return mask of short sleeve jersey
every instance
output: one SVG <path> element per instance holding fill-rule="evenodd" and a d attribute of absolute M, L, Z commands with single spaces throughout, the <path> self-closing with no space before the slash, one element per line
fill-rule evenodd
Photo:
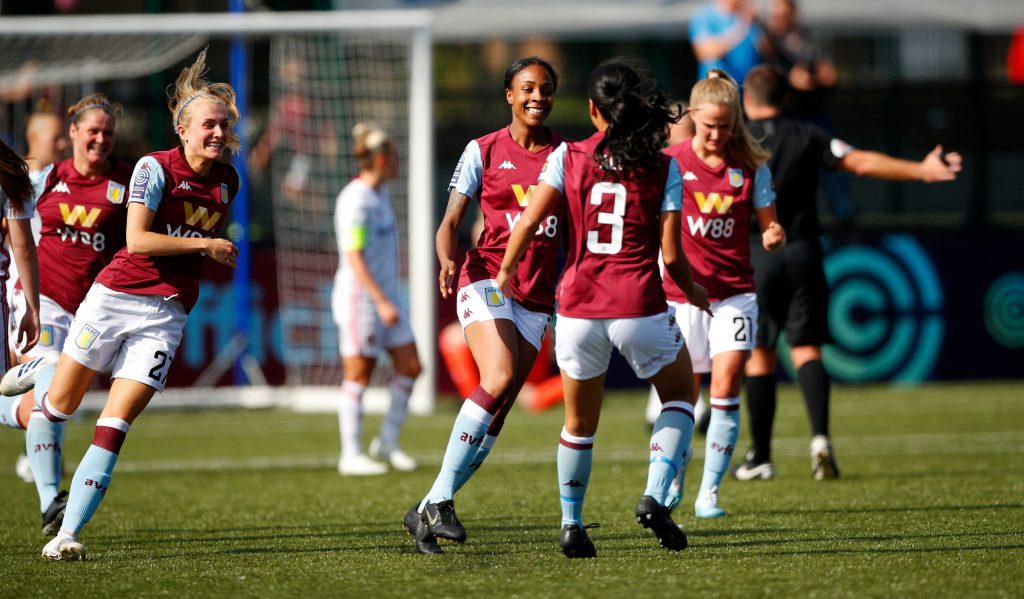
<path fill-rule="evenodd" d="M 683 174 L 682 239 L 682 246 L 691 265 L 695 282 L 707 288 L 711 301 L 719 301 L 735 295 L 754 291 L 753 269 L 750 264 L 750 251 L 748 239 L 752 209 L 769 206 L 775 200 L 770 171 L 766 165 L 762 165 L 754 172 L 732 167 L 726 162 L 711 168 L 692 150 L 691 138 L 666 149 L 665 153 L 674 158 Z M 670 278 L 665 277 L 665 289 L 669 300 L 682 303 L 687 301 L 684 293 Z"/>
<path fill-rule="evenodd" d="M 216 161 L 206 176 L 198 175 L 186 161 L 181 147 L 153 153 L 139 160 L 132 175 L 128 195 L 128 203 L 140 203 L 155 212 L 150 231 L 174 237 L 209 238 L 216 237 L 227 221 L 229 205 L 239 189 L 239 177 L 231 165 Z M 206 256 L 198 253 L 169 256 L 130 255 L 123 247 L 97 278 L 98 282 L 115 291 L 144 295 L 160 295 L 166 298 L 177 297 L 189 312 L 198 298 L 200 275 Z"/>
<path fill-rule="evenodd" d="M 658 266 L 660 243 L 660 218 L 663 211 L 679 210 L 680 192 L 678 171 L 667 156 L 661 156 L 655 167 L 628 173 L 608 172 L 594 159 L 605 133 L 599 132 L 586 140 L 563 144 L 551 156 L 540 180 L 562 191 L 566 212 L 567 260 L 558 289 L 558 314 L 576 318 L 627 318 L 653 315 L 665 311 L 666 302 Z"/>
<path fill-rule="evenodd" d="M 718 60 L 700 62 L 698 70 L 698 80 L 704 79 L 711 68 L 719 68 L 725 71 L 736 81 L 742 82 L 749 70 L 761 63 L 761 54 L 758 47 L 764 34 L 756 21 L 750 27 L 745 37 L 734 47 Z M 708 38 L 717 37 L 736 26 L 739 18 L 736 14 L 724 12 L 712 1 L 707 1 L 694 12 L 689 24 L 689 38 L 693 44 Z"/>
<path fill-rule="evenodd" d="M 519 145 L 510 135 L 507 127 L 472 141 L 466 147 L 451 179 L 450 188 L 464 195 L 478 199 L 484 217 L 484 227 L 476 246 L 468 252 L 458 282 L 460 288 L 477 281 L 495 278 L 499 269 L 511 232 L 518 222 L 523 210 L 529 203 L 532 192 L 547 158 L 564 139 L 550 132 L 551 144 L 540 151 L 532 152 Z M 555 210 L 539 227 L 529 248 L 517 268 L 517 275 L 511 284 L 511 296 L 524 308 L 536 312 L 553 313 L 557 267 L 557 242 L 562 216 L 560 210 Z"/>
<path fill-rule="evenodd" d="M 105 176 L 90 178 L 82 175 L 74 168 L 73 159 L 67 159 L 55 165 L 48 175 L 35 205 L 41 224 L 38 252 L 40 276 L 40 293 L 52 299 L 66 311 L 74 313 L 99 273 L 125 244 L 126 206 L 127 188 L 132 169 L 131 165 L 111 156 L 109 169 Z"/>
<path fill-rule="evenodd" d="M 821 234 L 817 203 L 819 169 L 835 170 L 840 162 L 853 148 L 845 142 L 832 136 L 818 126 L 787 118 L 775 118 L 750 121 L 749 125 L 751 132 L 772 153 L 769 162 L 776 192 L 781 199 L 777 204 L 778 219 L 790 242 L 816 240 Z"/>
<path fill-rule="evenodd" d="M 355 293 L 362 293 L 358 278 L 345 257 L 347 251 L 360 250 L 370 272 L 387 297 L 393 302 L 399 301 L 398 242 L 396 222 L 386 186 L 375 189 L 357 178 L 346 185 L 337 197 L 335 211 L 335 230 L 340 259 L 335 278 L 335 285 Z"/>
<path fill-rule="evenodd" d="M 1 187 L 0 189 L 0 212 L 9 220 L 21 220 L 32 219 L 35 215 L 34 202 L 30 201 L 26 202 L 22 210 L 20 211 L 15 210 L 6 193 Z M 0 245 L 0 279 L 6 282 L 10 274 L 8 270 L 12 262 L 5 243 Z"/>

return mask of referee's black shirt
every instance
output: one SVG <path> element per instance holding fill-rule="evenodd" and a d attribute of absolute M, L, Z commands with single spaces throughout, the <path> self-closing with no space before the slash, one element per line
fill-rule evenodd
<path fill-rule="evenodd" d="M 811 124 L 783 117 L 749 121 L 749 127 L 754 137 L 771 152 L 769 164 L 777 197 L 776 206 L 778 221 L 785 231 L 789 241 L 815 240 L 822 234 L 817 209 L 819 169 L 834 170 L 840 161 L 852 148 L 844 142 L 831 136 L 821 128 Z"/>

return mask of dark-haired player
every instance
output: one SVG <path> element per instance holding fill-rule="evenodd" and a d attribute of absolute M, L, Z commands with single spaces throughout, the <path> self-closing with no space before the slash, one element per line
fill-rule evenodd
<path fill-rule="evenodd" d="M 510 125 L 468 143 L 451 179 L 449 204 L 436 236 L 436 250 L 440 264 L 439 285 L 442 297 L 456 294 L 458 317 L 480 373 L 480 383 L 467 397 L 454 424 L 439 473 L 426 497 L 405 515 L 405 527 L 415 536 L 419 552 L 441 553 L 435 537 L 462 543 L 467 535 L 454 512 L 454 495 L 482 464 L 494 444 L 512 404 L 536 360 L 547 324 L 554 309 L 557 240 L 561 216 L 557 212 L 529 229 L 536 242 L 518 267 L 520 276 L 506 295 L 495 281 L 509 235 L 519 226 L 522 211 L 530 204 L 534 186 L 547 157 L 563 139 L 543 125 L 553 107 L 558 81 L 554 68 L 544 59 L 528 57 L 509 64 L 504 77 L 505 97 L 513 115 Z M 468 252 L 456 285 L 457 230 L 474 198 L 480 203 L 485 225 L 475 248 Z"/>
<path fill-rule="evenodd" d="M 532 202 L 522 216 L 521 228 L 512 232 L 497 281 L 503 286 L 514 284 L 519 260 L 533 240 L 530 232 L 564 204 L 566 217 L 567 259 L 559 287 L 555 354 L 562 373 L 565 402 L 565 421 L 557 449 L 558 486 L 562 510 L 560 547 L 569 558 L 595 557 L 596 550 L 585 529 L 581 514 L 592 468 L 592 452 L 602 404 L 604 381 L 612 349 L 618 349 L 639 377 L 650 381 L 657 389 L 663 405 L 652 431 L 647 485 L 636 507 L 637 522 L 654 533 L 662 547 L 678 551 L 687 547 L 686 535 L 673 521 L 664 503 L 672 481 L 681 466 L 692 435 L 694 395 L 690 360 L 672 310 L 667 306 L 658 265 L 659 247 L 667 273 L 686 292 L 695 306 L 708 309 L 706 289 L 694 283 L 680 241 L 680 207 L 682 180 L 676 163 L 660 152 L 670 124 L 680 119 L 651 80 L 641 76 L 622 60 L 610 60 L 593 69 L 588 84 L 589 116 L 598 132 L 583 141 L 563 144 L 549 157 Z"/>

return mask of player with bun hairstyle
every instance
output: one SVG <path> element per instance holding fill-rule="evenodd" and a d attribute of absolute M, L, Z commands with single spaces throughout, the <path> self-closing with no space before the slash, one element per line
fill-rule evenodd
<path fill-rule="evenodd" d="M 449 203 L 436 236 L 436 250 L 440 264 L 439 285 L 442 297 L 456 296 L 458 317 L 480 373 L 480 384 L 469 393 L 454 424 L 439 473 L 426 497 L 407 512 L 403 525 L 415 537 L 418 552 L 442 553 L 436 538 L 462 543 L 467 533 L 454 512 L 454 495 L 483 464 L 497 439 L 505 419 L 537 358 L 547 324 L 554 310 L 557 240 L 561 217 L 558 213 L 529 228 L 537 241 L 521 263 L 516 283 L 503 292 L 495 280 L 510 233 L 522 227 L 518 222 L 525 207 L 531 204 L 537 178 L 547 157 L 563 139 L 543 125 L 552 109 L 559 78 L 549 62 L 534 56 L 516 60 L 507 67 L 504 78 L 505 97 L 513 117 L 510 125 L 468 143 L 451 178 Z M 468 252 L 460 274 L 455 261 L 458 247 L 457 231 L 475 197 L 484 215 L 484 226 L 476 246 Z"/>
<path fill-rule="evenodd" d="M 661 152 L 670 125 L 680 118 L 679 111 L 670 107 L 653 80 L 642 77 L 620 58 L 600 64 L 591 74 L 588 87 L 590 118 L 598 132 L 582 142 L 563 143 L 548 159 L 532 199 L 510 239 L 497 279 L 502 288 L 515 282 L 518 262 L 530 243 L 532 230 L 563 203 L 566 216 L 567 260 L 559 285 L 555 356 L 561 370 L 565 397 L 565 422 L 557 449 L 558 486 L 562 509 L 560 547 L 568 558 L 595 557 L 596 550 L 583 525 L 582 511 L 592 466 L 592 451 L 600 413 L 605 376 L 613 346 L 627 359 L 637 376 L 656 385 L 663 404 L 652 432 L 647 486 L 636 507 L 637 522 L 654 533 L 662 547 L 678 551 L 687 547 L 686 535 L 672 520 L 664 501 L 677 470 L 681 468 L 693 431 L 693 381 L 690 360 L 673 312 L 666 303 L 658 263 L 659 247 L 668 275 L 688 293 L 695 305 L 707 310 L 706 291 L 694 281 L 680 243 L 680 202 L 683 182 L 677 164 Z"/>
<path fill-rule="evenodd" d="M 362 398 L 380 354 L 385 351 L 390 354 L 395 372 L 389 384 L 391 403 L 378 435 L 370 444 L 370 455 L 386 460 L 398 471 L 412 471 L 417 463 L 398 447 L 398 437 L 407 414 L 410 395 L 421 369 L 407 310 L 400 306 L 397 226 L 385 183 L 396 176 L 398 168 L 397 147 L 383 130 L 361 123 L 353 129 L 354 153 L 360 172 L 338 195 L 335 211 L 335 228 L 340 260 L 332 295 L 333 314 L 339 330 L 343 371 L 342 396 L 339 406 L 339 422 L 342 450 L 338 468 L 341 475 L 372 475 L 385 473 L 388 465 L 374 460 L 362 451 Z"/>
<path fill-rule="evenodd" d="M 49 390 L 40 400 L 43 415 L 52 422 L 66 421 L 76 411 L 96 373 L 111 370 L 111 388 L 97 424 L 93 440 L 75 472 L 62 527 L 41 553 L 48 560 L 84 560 L 86 551 L 77 536 L 95 512 L 109 488 L 115 463 L 132 422 L 139 416 L 156 392 L 163 390 L 189 312 L 198 298 L 201 271 L 207 258 L 234 269 L 238 250 L 230 241 L 216 237 L 225 224 L 229 205 L 240 187 L 238 175 L 230 165 L 220 161 L 225 150 L 236 151 L 240 142 L 232 130 L 239 117 L 232 87 L 203 79 L 207 70 L 205 49 L 191 66 L 182 70 L 170 93 L 168 105 L 181 146 L 145 156 L 136 163 L 128 192 L 126 244 L 100 273 L 75 315 Z"/>
<path fill-rule="evenodd" d="M 695 506 L 696 516 L 710 519 L 726 515 L 718 505 L 718 490 L 728 466 L 739 434 L 739 395 L 744 365 L 756 340 L 757 304 L 749 252 L 748 231 L 752 212 L 756 217 L 762 232 L 762 246 L 772 252 L 785 243 L 785 233 L 777 221 L 770 170 L 766 164 L 769 154 L 755 141 L 745 125 L 737 85 L 722 71 L 714 69 L 691 90 L 690 113 L 695 125 L 695 136 L 665 150 L 684 174 L 682 245 L 693 266 L 694 279 L 709 290 L 713 319 L 668 277 L 664 289 L 685 336 L 695 373 L 711 372 L 710 404 L 711 418 L 706 438 L 704 473 Z M 685 468 L 679 469 L 667 501 L 672 509 L 681 499 Z M 699 373 L 694 382 L 699 386 Z"/>
<path fill-rule="evenodd" d="M 112 154 L 115 141 L 115 121 L 122 108 L 101 94 L 91 94 L 68 108 L 69 132 L 73 150 L 72 157 L 43 169 L 40 193 L 35 205 L 41 224 L 38 250 L 41 333 L 39 343 L 22 354 L 21 376 L 12 375 L 6 381 L 35 386 L 36 392 L 21 394 L 0 384 L 0 423 L 10 406 L 17 411 L 15 422 L 9 424 L 26 428 L 26 449 L 39 498 L 43 533 L 52 536 L 59 529 L 68 493 L 60 492 L 62 423 L 47 420 L 34 399 L 48 391 L 56 362 L 75 313 L 99 273 L 125 244 L 126 203 L 125 198 L 132 167 Z M 26 308 L 23 279 L 15 287 L 14 302 L 15 321 L 19 321 Z"/>

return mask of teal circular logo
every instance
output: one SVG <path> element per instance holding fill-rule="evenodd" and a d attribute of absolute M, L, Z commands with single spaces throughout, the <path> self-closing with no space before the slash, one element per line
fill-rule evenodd
<path fill-rule="evenodd" d="M 1024 273 L 1009 273 L 1000 277 L 989 287 L 984 300 L 984 319 L 987 330 L 994 340 L 1005 347 L 1012 349 L 1019 349 L 1024 347 Z"/>
<path fill-rule="evenodd" d="M 857 245 L 843 246 L 830 251 L 823 262 L 830 288 L 829 325 L 834 343 L 823 348 L 825 366 L 836 379 L 853 382 L 886 380 L 911 383 L 927 379 L 941 350 L 945 327 L 943 314 L 944 294 L 933 263 L 921 246 L 910 235 L 890 235 L 882 238 L 876 246 Z M 787 347 L 780 343 L 779 354 L 787 368 L 792 371 Z"/>

